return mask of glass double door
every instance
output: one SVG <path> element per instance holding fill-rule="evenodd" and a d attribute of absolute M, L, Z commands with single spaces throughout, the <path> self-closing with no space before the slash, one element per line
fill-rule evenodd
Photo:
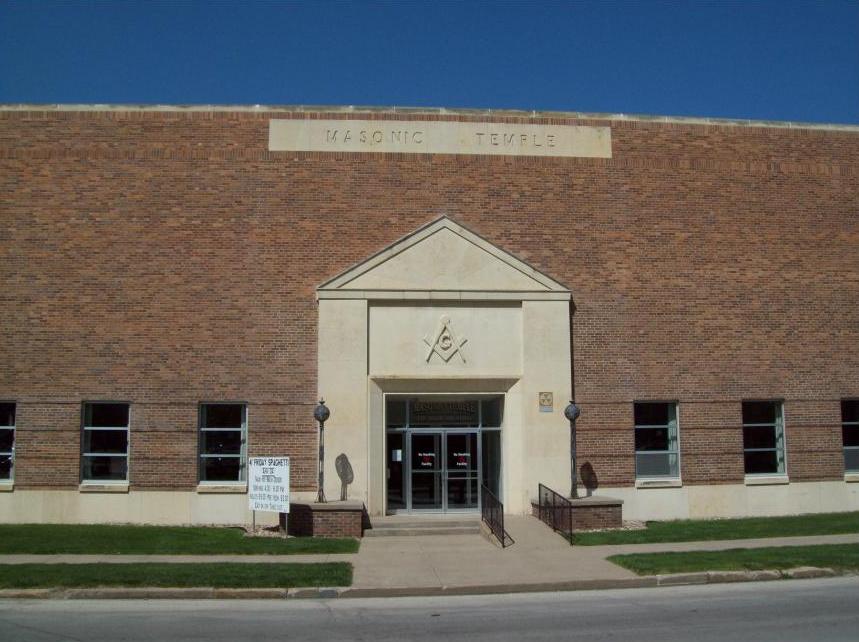
<path fill-rule="evenodd" d="M 444 431 L 423 431 L 406 433 L 402 436 L 408 445 L 408 465 L 403 472 L 405 508 L 414 511 L 460 511 L 477 510 L 479 506 L 480 455 L 478 451 L 478 432 Z"/>

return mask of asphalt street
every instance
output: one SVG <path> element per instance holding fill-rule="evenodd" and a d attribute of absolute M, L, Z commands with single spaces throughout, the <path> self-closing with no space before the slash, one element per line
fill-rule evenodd
<path fill-rule="evenodd" d="M 859 577 L 583 592 L 445 597 L 270 601 L 177 601 L 155 600 L 78 601 L 0 600 L 0 639 L 5 642 L 106 641 L 200 641 L 215 642 L 305 640 L 331 642 L 342 640 L 493 640 L 566 640 L 659 641 L 692 640 L 696 642 L 743 640 L 788 642 L 792 641 L 859 640 Z"/>

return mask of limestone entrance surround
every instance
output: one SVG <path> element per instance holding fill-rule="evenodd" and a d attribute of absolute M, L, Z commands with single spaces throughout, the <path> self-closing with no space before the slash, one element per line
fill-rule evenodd
<path fill-rule="evenodd" d="M 571 390 L 570 307 L 571 293 L 567 288 L 445 216 L 424 226 L 317 288 L 319 309 L 318 372 L 319 391 L 333 410 L 326 427 L 326 496 L 337 497 L 341 489 L 332 464 L 339 455 L 347 456 L 355 476 L 348 490 L 348 500 L 363 501 L 372 516 L 386 513 L 385 400 L 385 394 L 504 394 L 502 432 L 502 500 L 508 513 L 527 514 L 538 483 L 565 489 L 569 484 L 569 426 L 562 412 Z M 555 401 L 549 411 L 545 403 L 548 397 Z"/>

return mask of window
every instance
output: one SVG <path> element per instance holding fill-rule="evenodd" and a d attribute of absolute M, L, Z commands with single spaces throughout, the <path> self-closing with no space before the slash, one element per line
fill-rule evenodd
<path fill-rule="evenodd" d="M 679 478 L 679 459 L 677 409 L 676 403 L 653 402 L 636 402 L 634 406 L 636 469 L 636 478 Z"/>
<path fill-rule="evenodd" d="M 773 401 L 749 401 L 742 404 L 745 475 L 775 474 L 785 475 L 785 447 L 783 410 L 781 402 Z"/>
<path fill-rule="evenodd" d="M 90 402 L 83 405 L 83 416 L 81 477 L 83 481 L 114 482 L 128 481 L 129 403 Z"/>
<path fill-rule="evenodd" d="M 0 481 L 11 481 L 13 477 L 16 407 L 15 403 L 10 403 L 4 402 L 0 404 Z"/>
<path fill-rule="evenodd" d="M 845 467 L 845 471 L 853 473 L 859 472 L 859 399 L 844 400 L 841 402 L 842 416 L 842 432 L 844 452 Z"/>
<path fill-rule="evenodd" d="M 200 432 L 199 437 L 200 467 L 199 477 L 201 482 L 233 482 L 246 481 L 246 404 L 207 403 L 200 406 L 199 421 Z"/>

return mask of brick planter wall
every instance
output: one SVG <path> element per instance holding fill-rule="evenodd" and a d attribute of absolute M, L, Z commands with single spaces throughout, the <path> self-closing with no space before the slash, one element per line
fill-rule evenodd
<path fill-rule="evenodd" d="M 361 538 L 363 534 L 364 505 L 360 503 L 350 502 L 337 502 L 328 504 L 291 504 L 288 522 L 288 534 L 296 536 L 310 536 L 331 538 L 340 537 L 348 537 Z"/>
<path fill-rule="evenodd" d="M 622 528 L 622 500 L 608 498 L 592 497 L 574 500 L 572 507 L 572 525 L 573 531 L 579 531 L 614 528 Z M 532 501 L 532 515 L 539 518 L 539 507 L 537 503 Z M 565 509 L 558 509 L 558 520 L 566 520 Z"/>

